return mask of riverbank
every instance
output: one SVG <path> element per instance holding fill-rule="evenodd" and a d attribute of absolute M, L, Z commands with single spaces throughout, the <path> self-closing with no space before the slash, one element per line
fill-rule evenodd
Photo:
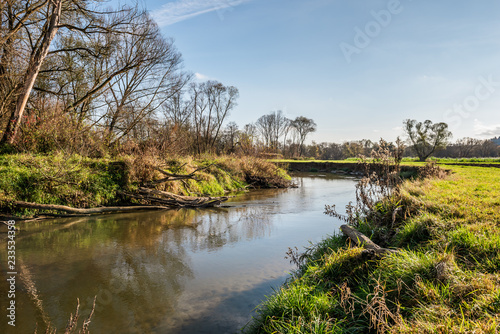
<path fill-rule="evenodd" d="M 362 176 L 366 173 L 367 169 L 366 170 L 367 165 L 358 161 L 281 161 L 275 160 L 274 162 L 280 167 L 291 172 L 313 172 L 354 175 Z M 420 169 L 426 164 L 424 163 L 411 164 L 407 164 L 399 166 L 401 176 L 405 178 L 412 177 L 416 177 L 419 173 Z M 369 163 L 368 167 L 370 167 Z"/>
<path fill-rule="evenodd" d="M 432 333 L 497 333 L 500 323 L 500 169 L 484 167 L 445 166 L 453 172 L 443 179 L 432 179 L 405 181 L 399 191 L 374 209 L 383 215 L 397 210 L 396 219 L 383 223 L 368 219 L 359 222 L 358 229 L 381 246 L 398 251 L 381 257 L 368 256 L 360 248 L 352 247 L 344 235 L 331 236 L 310 249 L 305 255 L 304 260 L 291 280 L 261 305 L 257 318 L 245 328 L 248 333 Z"/>
<path fill-rule="evenodd" d="M 290 178 L 285 171 L 266 161 L 251 157 L 238 158 L 226 156 L 217 157 L 208 156 L 197 159 L 190 157 L 164 159 L 153 156 L 123 156 L 116 158 L 91 158 L 74 155 L 68 156 L 60 153 L 45 155 L 21 154 L 0 155 L 0 214 L 28 217 L 38 214 L 40 210 L 14 207 L 12 203 L 23 202 L 69 206 L 75 208 L 88 208 L 145 204 L 142 200 L 130 197 L 125 194 L 136 193 L 141 186 L 147 184 L 153 189 L 177 195 L 192 196 L 222 196 L 228 193 L 253 187 L 285 187 L 290 185 Z M 175 176 L 165 180 L 165 173 Z"/>

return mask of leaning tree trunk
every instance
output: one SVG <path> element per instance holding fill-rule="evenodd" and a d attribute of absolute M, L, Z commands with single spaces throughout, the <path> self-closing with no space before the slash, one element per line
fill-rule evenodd
<path fill-rule="evenodd" d="M 48 53 L 52 41 L 57 33 L 60 20 L 63 0 L 54 0 L 49 3 L 49 7 L 52 6 L 50 17 L 44 26 L 43 39 L 40 45 L 34 53 L 30 60 L 25 76 L 24 83 L 22 86 L 17 102 L 16 107 L 12 113 L 1 141 L 3 143 L 7 142 L 11 144 L 15 141 L 30 94 L 42 65 Z"/>

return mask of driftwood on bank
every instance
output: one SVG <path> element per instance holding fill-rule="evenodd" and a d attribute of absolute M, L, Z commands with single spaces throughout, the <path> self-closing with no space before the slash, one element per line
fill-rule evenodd
<path fill-rule="evenodd" d="M 14 201 L 10 203 L 15 207 L 20 208 L 25 208 L 43 210 L 60 211 L 75 214 L 95 214 L 115 212 L 133 211 L 146 210 L 162 210 L 169 209 L 169 207 L 165 206 L 150 205 L 138 206 L 108 207 L 88 208 L 75 208 L 63 205 L 43 204 L 19 201 Z"/>
<path fill-rule="evenodd" d="M 152 189 L 142 187 L 137 190 L 139 191 L 135 194 L 127 193 L 123 193 L 123 194 L 132 198 L 138 199 L 152 203 L 157 203 L 157 204 L 175 207 L 210 207 L 219 206 L 223 202 L 227 201 L 230 197 L 198 197 L 184 196 L 178 195 L 168 192 Z"/>
<path fill-rule="evenodd" d="M 341 231 L 354 242 L 356 246 L 360 247 L 364 246 L 367 253 L 372 253 L 376 255 L 383 255 L 387 253 L 394 253 L 398 250 L 383 248 L 371 241 L 367 236 L 353 228 L 347 225 L 341 225 Z"/>
<path fill-rule="evenodd" d="M 182 207 L 202 207 L 202 208 L 218 206 L 223 202 L 228 200 L 230 197 L 200 197 L 182 196 L 167 192 L 146 188 L 139 188 L 138 193 L 121 193 L 131 198 L 142 200 L 152 204 L 130 206 L 108 207 L 86 208 L 76 208 L 62 205 L 31 203 L 33 202 L 16 201 L 10 202 L 13 207 L 18 208 L 24 208 L 48 211 L 55 211 L 68 213 L 72 216 L 77 215 L 87 215 L 107 213 L 128 212 L 146 210 L 163 210 Z M 62 215 L 51 215 L 60 217 Z"/>
<path fill-rule="evenodd" d="M 141 210 L 162 210 L 174 208 L 187 207 L 191 208 L 198 207 L 202 208 L 219 206 L 223 202 L 227 201 L 230 197 L 197 197 L 176 195 L 172 193 L 158 190 L 147 187 L 170 181 L 191 179 L 196 180 L 195 173 L 208 168 L 214 164 L 211 164 L 207 166 L 198 168 L 191 173 L 187 174 L 175 174 L 167 172 L 159 168 L 154 168 L 167 177 L 166 178 L 145 183 L 144 187 L 140 187 L 137 192 L 133 193 L 119 192 L 121 194 L 130 198 L 142 200 L 146 204 L 131 206 L 103 207 L 91 208 L 75 208 L 62 205 L 31 203 L 33 202 L 15 201 L 9 203 L 15 208 L 24 208 L 48 211 L 64 212 L 68 215 L 49 213 L 44 214 L 54 217 L 82 216 L 95 214 L 138 211 Z M 37 217 L 33 219 L 42 219 L 47 217 Z"/>

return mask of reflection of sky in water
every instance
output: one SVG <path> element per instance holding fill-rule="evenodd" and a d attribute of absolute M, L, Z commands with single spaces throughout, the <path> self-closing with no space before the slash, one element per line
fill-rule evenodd
<path fill-rule="evenodd" d="M 18 238 L 17 255 L 26 265 L 20 276 L 31 277 L 37 289 L 43 307 L 36 308 L 28 296 L 22 283 L 18 282 L 18 333 L 34 332 L 35 317 L 39 324 L 38 332 L 43 332 L 43 317 L 48 318 L 60 328 L 64 327 L 69 315 L 75 309 L 76 297 L 80 298 L 84 317 L 94 295 L 98 295 L 96 311 L 90 329 L 95 332 L 145 333 L 149 332 L 166 333 L 217 333 L 234 332 L 248 321 L 255 306 L 284 281 L 292 267 L 284 255 L 289 247 L 302 247 L 321 240 L 325 235 L 334 233 L 340 224 L 323 214 L 325 204 L 336 204 L 340 210 L 354 197 L 354 183 L 352 179 L 343 179 L 333 176 L 299 178 L 295 180 L 300 188 L 284 190 L 257 190 L 231 199 L 226 207 L 206 210 L 181 210 L 101 216 L 85 219 L 70 219 L 29 223 Z M 2 244 L 0 255 L 3 263 L 6 255 Z M 5 277 L 1 277 L 0 288 L 5 289 Z M 7 299 L 2 296 L 2 309 Z"/>

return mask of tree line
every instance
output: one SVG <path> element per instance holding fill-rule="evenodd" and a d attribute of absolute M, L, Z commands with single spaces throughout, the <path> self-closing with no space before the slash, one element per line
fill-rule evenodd
<path fill-rule="evenodd" d="M 416 157 L 423 162 L 430 157 L 449 158 L 500 157 L 500 146 L 497 138 L 487 139 L 482 140 L 468 137 L 458 139 L 454 142 L 451 142 L 452 134 L 448 129 L 448 125 L 442 122 L 438 123 L 434 123 L 428 119 L 423 122 L 408 119 L 403 122 L 404 140 L 397 139 L 396 143 L 387 143 L 389 149 L 394 151 L 400 148 L 402 157 Z M 314 142 L 306 147 L 306 155 L 317 159 L 328 160 L 340 160 L 362 156 L 370 156 L 372 152 L 377 151 L 380 143 L 365 139 L 354 141 L 348 141 L 341 143 L 316 143 Z"/>
<path fill-rule="evenodd" d="M 184 69 L 181 53 L 177 50 L 172 40 L 163 36 L 157 25 L 147 12 L 137 7 L 106 8 L 101 0 L 0 0 L 0 143 L 3 151 L 47 152 L 61 150 L 88 155 L 104 155 L 110 153 L 139 153 L 148 150 L 168 154 L 235 153 L 293 158 L 306 156 L 324 159 L 342 159 L 368 153 L 378 145 L 368 140 L 334 143 L 306 144 L 307 137 L 316 130 L 317 126 L 313 119 L 301 116 L 289 120 L 282 111 L 273 111 L 240 128 L 233 122 L 226 123 L 230 112 L 236 107 L 239 94 L 238 88 L 215 81 L 196 82 L 190 72 Z M 498 156 L 498 146 L 490 142 L 465 137 L 450 145 L 445 123 L 419 122 L 409 120 L 404 124 L 414 130 L 415 137 L 411 138 L 411 131 L 406 131 L 409 143 L 406 153 L 425 158 L 431 155 L 458 157 L 481 156 Z M 444 140 L 430 147 L 419 142 L 419 138 L 430 142 L 441 128 Z"/>
<path fill-rule="evenodd" d="M 248 154 L 265 151 L 278 153 L 286 144 L 291 155 L 303 155 L 306 136 L 317 128 L 315 122 L 303 116 L 288 120 L 281 111 L 272 112 L 239 130 L 235 123 L 225 124 L 228 116 L 237 104 L 239 93 L 238 88 L 215 81 L 196 82 L 190 73 L 184 70 L 181 55 L 171 39 L 165 38 L 147 12 L 136 7 L 104 8 L 101 0 L 1 0 L 0 5 L 0 140 L 3 146 L 22 151 L 46 152 L 56 150 L 63 150 L 85 154 L 102 154 L 115 151 L 130 153 L 151 149 L 166 153 L 189 154 L 242 152 Z"/>
<path fill-rule="evenodd" d="M 147 146 L 181 148 L 195 152 L 212 151 L 222 131 L 223 122 L 236 104 L 238 89 L 215 81 L 193 82 L 191 74 L 183 69 L 182 58 L 171 39 L 165 38 L 147 12 L 136 7 L 124 7 L 117 9 L 104 8 L 100 0 L 1 0 L 0 7 L 0 117 L 1 143 L 25 151 L 46 151 L 62 149 L 84 152 L 97 152 L 126 147 L 133 151 Z"/>
<path fill-rule="evenodd" d="M 341 143 L 324 142 L 318 143 L 313 142 L 305 147 L 305 156 L 323 160 L 341 160 L 351 158 L 355 158 L 361 155 L 370 156 L 372 151 L 376 151 L 378 147 L 378 143 L 367 139 L 348 141 Z M 487 157 L 500 157 L 500 146 L 488 139 L 483 140 L 472 138 L 461 138 L 449 144 L 444 148 L 433 153 L 431 156 L 441 158 L 464 158 Z M 403 157 L 418 157 L 410 145 L 404 148 Z"/>

